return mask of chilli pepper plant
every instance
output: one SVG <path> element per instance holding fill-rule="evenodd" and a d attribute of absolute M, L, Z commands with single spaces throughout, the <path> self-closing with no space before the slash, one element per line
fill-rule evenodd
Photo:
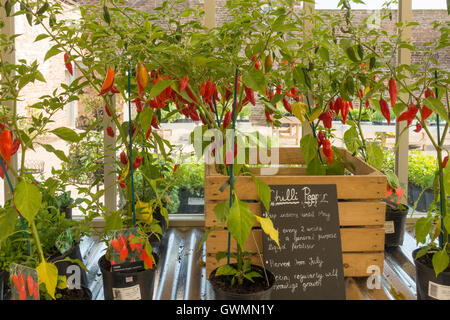
<path fill-rule="evenodd" d="M 24 118 L 18 114 L 18 106 L 24 87 L 37 81 L 46 82 L 39 69 L 39 65 L 36 60 L 30 63 L 25 60 L 20 60 L 16 62 L 9 62 L 6 57 L 8 52 L 13 49 L 15 39 L 21 35 L 7 35 L 2 33 L 0 39 L 0 102 L 1 106 L 0 137 L 0 177 L 7 181 L 11 199 L 6 200 L 0 214 L 0 245 L 11 250 L 22 250 L 22 252 L 11 256 L 20 260 L 11 262 L 22 263 L 37 270 L 39 274 L 39 284 L 42 291 L 54 299 L 57 282 L 66 283 L 59 278 L 57 266 L 52 262 L 48 262 L 55 243 L 45 243 L 41 240 L 51 239 L 55 234 L 49 236 L 49 230 L 43 230 L 38 225 L 49 213 L 49 207 L 46 202 L 42 201 L 43 191 L 50 192 L 60 186 L 59 182 L 51 177 L 41 182 L 37 182 L 25 165 L 28 151 L 36 151 L 38 147 L 54 154 L 63 161 L 67 161 L 66 155 L 52 146 L 38 141 L 45 134 L 51 133 L 65 140 L 79 140 L 80 136 L 68 128 L 62 127 L 50 130 L 48 127 L 56 113 L 62 111 L 66 104 L 77 99 L 77 95 L 81 93 L 79 80 L 75 81 L 69 85 L 62 85 L 54 90 L 51 94 L 41 96 L 37 101 L 28 107 L 34 110 L 31 117 L 32 126 L 25 129 L 18 124 Z M 6 10 L 6 17 L 11 14 L 6 5 L 0 10 Z M 16 245 L 13 241 L 23 241 L 21 245 Z M 23 11 L 16 14 L 25 14 Z M 18 166 L 12 165 L 18 162 Z M 22 282 L 19 288 L 23 288 Z"/>
<path fill-rule="evenodd" d="M 415 228 L 416 241 L 424 245 L 416 255 L 416 259 L 426 256 L 430 257 L 436 276 L 449 267 L 450 248 L 448 234 L 450 230 L 450 203 L 449 199 L 450 191 L 450 170 L 447 164 L 449 151 L 445 144 L 449 129 L 450 117 L 449 88 L 449 72 L 447 66 L 441 66 L 435 57 L 436 53 L 447 50 L 450 44 L 448 39 L 449 33 L 449 22 L 436 22 L 432 23 L 433 30 L 440 35 L 435 40 L 431 40 L 419 45 L 403 37 L 404 30 L 418 24 L 415 22 L 399 22 L 394 25 L 398 32 L 388 39 L 383 32 L 368 29 L 364 26 L 348 25 L 348 32 L 343 36 L 353 49 L 361 47 L 372 62 L 374 75 L 378 79 L 371 82 L 371 86 L 364 95 L 362 99 L 368 99 L 378 91 L 377 99 L 370 102 L 375 108 L 380 109 L 388 122 L 390 121 L 389 114 L 393 113 L 396 117 L 396 122 L 405 124 L 405 129 L 399 134 L 409 134 L 409 127 L 413 128 L 415 133 L 424 131 L 436 154 L 437 164 L 435 171 L 433 186 L 435 196 L 434 201 L 428 209 L 427 216 L 418 219 Z M 396 63 L 394 59 L 400 48 L 406 48 L 419 57 L 418 62 L 409 65 Z M 432 133 L 428 119 L 434 114 L 445 123 L 443 128 L 439 128 L 437 136 Z M 355 64 L 362 62 L 356 59 Z"/>

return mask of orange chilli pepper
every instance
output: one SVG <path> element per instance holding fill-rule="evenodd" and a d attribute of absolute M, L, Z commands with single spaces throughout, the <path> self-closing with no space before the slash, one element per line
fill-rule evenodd
<path fill-rule="evenodd" d="M 105 79 L 102 85 L 99 95 L 102 95 L 109 91 L 113 91 L 112 90 L 114 83 L 114 70 L 111 68 L 109 68 Z M 114 91 L 117 90 L 116 87 Z"/>

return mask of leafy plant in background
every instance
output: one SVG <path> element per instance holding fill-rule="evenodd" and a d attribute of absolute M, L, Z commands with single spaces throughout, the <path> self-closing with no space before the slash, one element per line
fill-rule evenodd
<path fill-rule="evenodd" d="M 433 267 L 437 276 L 449 267 L 449 259 L 450 250 L 448 234 L 450 227 L 449 177 L 450 168 L 447 164 L 449 151 L 444 144 L 448 132 L 450 120 L 449 89 L 449 73 L 445 66 L 440 65 L 435 57 L 436 52 L 447 50 L 450 44 L 448 22 L 433 22 L 433 31 L 440 33 L 438 39 L 427 41 L 419 46 L 408 39 L 403 39 L 404 30 L 418 24 L 415 22 L 399 22 L 393 25 L 397 28 L 398 33 L 388 38 L 383 37 L 383 33 L 373 30 L 369 30 L 364 26 L 348 25 L 347 41 L 354 50 L 360 47 L 370 56 L 377 71 L 377 81 L 372 83 L 367 92 L 362 95 L 365 99 L 370 98 L 375 92 L 380 91 L 381 95 L 374 105 L 379 108 L 388 121 L 392 111 L 396 117 L 396 122 L 406 124 L 407 128 L 414 126 L 416 132 L 425 132 L 437 155 L 437 163 L 433 183 L 435 200 L 428 210 L 427 217 L 419 218 L 416 224 L 416 240 L 425 246 L 416 254 L 416 260 L 426 255 L 431 257 Z M 400 48 L 405 48 L 418 53 L 420 57 L 419 61 L 410 65 L 398 64 L 394 58 Z M 433 114 L 438 115 L 444 122 L 444 127 L 441 135 L 438 139 L 430 132 L 427 120 Z M 384 96 L 390 98 L 383 98 L 383 92 L 387 86 L 389 93 Z M 439 246 L 434 242 L 439 238 Z M 409 131 L 405 129 L 402 133 Z"/>
<path fill-rule="evenodd" d="M 103 158 L 104 154 L 103 147 L 103 133 L 100 131 L 95 131 L 88 131 L 84 138 L 78 142 L 72 143 L 69 144 L 69 148 L 68 161 L 62 164 L 62 168 L 65 172 L 70 182 L 78 184 L 90 184 L 103 176 Z"/>
<path fill-rule="evenodd" d="M 429 188 L 433 188 L 433 183 L 435 179 L 435 172 L 437 167 L 437 163 L 436 158 L 431 155 L 428 155 L 420 151 L 410 151 L 408 158 L 408 179 L 415 185 L 423 189 Z"/>

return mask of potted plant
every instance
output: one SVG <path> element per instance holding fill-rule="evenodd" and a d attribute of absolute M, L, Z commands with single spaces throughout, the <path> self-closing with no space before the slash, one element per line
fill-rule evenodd
<path fill-rule="evenodd" d="M 411 202 L 417 211 L 427 212 L 434 199 L 433 183 L 435 178 L 435 172 L 437 165 L 437 161 L 433 156 L 424 154 L 419 151 L 411 151 L 408 157 L 408 176 L 411 188 L 412 197 L 411 198 Z"/>
<path fill-rule="evenodd" d="M 204 161 L 192 161 L 192 159 L 183 161 L 183 163 L 179 165 L 175 178 L 175 183 L 180 186 L 179 194 L 180 204 L 177 212 L 184 213 L 203 213 L 204 209 Z"/>
<path fill-rule="evenodd" d="M 50 214 L 46 205 L 42 200 L 42 193 L 38 186 L 36 181 L 25 165 L 27 151 L 32 150 L 38 146 L 49 152 L 53 152 L 63 161 L 67 159 L 65 154 L 49 145 L 38 142 L 40 136 L 49 132 L 48 125 L 57 111 L 62 110 L 67 102 L 74 100 L 79 91 L 76 86 L 68 87 L 64 90 L 43 96 L 35 103 L 29 107 L 37 112 L 31 115 L 32 126 L 26 130 L 19 125 L 21 117 L 17 111 L 17 104 L 23 87 L 36 81 L 45 81 L 39 70 L 36 62 L 28 63 L 24 60 L 20 60 L 17 64 L 11 63 L 4 63 L 4 53 L 12 48 L 16 35 L 9 37 L 2 37 L 0 44 L 1 49 L 0 58 L 2 62 L 0 67 L 1 77 L 1 89 L 0 93 L 1 101 L 11 101 L 12 108 L 2 108 L 2 116 L 0 138 L 0 150 L 1 178 L 7 181 L 12 200 L 6 200 L 1 212 L 1 226 L 0 224 L 2 246 L 18 233 L 22 233 L 17 245 L 6 244 L 7 250 L 21 249 L 26 251 L 16 256 L 6 253 L 6 261 L 10 262 L 27 264 L 27 267 L 35 268 L 39 274 L 39 284 L 36 283 L 36 289 L 40 289 L 42 293 L 41 297 L 59 298 L 56 294 L 57 285 L 62 289 L 67 287 L 65 274 L 58 274 L 57 261 L 51 262 L 45 251 L 56 244 L 54 243 L 43 245 L 42 240 L 46 239 L 41 228 L 37 228 L 45 214 Z M 67 138 L 67 134 L 76 134 L 68 128 L 57 128 L 50 131 L 57 136 Z M 11 164 L 16 154 L 20 159 L 20 166 L 16 169 Z M 7 261 L 12 258 L 19 258 L 19 261 Z M 16 180 L 16 185 L 12 185 L 12 176 Z M 50 186 L 46 185 L 42 188 L 50 189 Z M 10 274 L 10 279 L 15 277 Z M 49 219 L 50 223 L 55 220 Z M 64 218 L 65 223 L 69 221 Z M 81 261 L 76 262 L 82 265 Z M 44 112 L 47 116 L 43 116 Z"/>
<path fill-rule="evenodd" d="M 444 142 L 448 133 L 450 118 L 448 95 L 448 71 L 438 65 L 433 55 L 441 50 L 448 50 L 449 44 L 447 40 L 449 31 L 445 23 L 433 22 L 433 29 L 440 33 L 440 37 L 436 40 L 426 42 L 420 49 L 408 39 L 403 39 L 402 34 L 405 29 L 416 24 L 413 22 L 402 22 L 398 24 L 399 33 L 392 41 L 380 41 L 378 48 L 375 44 L 360 43 L 376 60 L 390 71 L 384 78 L 388 82 L 392 110 L 396 116 L 396 121 L 406 123 L 407 127 L 414 127 L 415 133 L 424 130 L 436 154 L 437 164 L 434 170 L 435 174 L 433 179 L 434 201 L 427 209 L 427 216 L 418 219 L 415 226 L 415 236 L 418 244 L 424 245 L 413 252 L 416 268 L 417 299 L 443 299 L 441 288 L 450 284 L 448 232 L 449 232 L 448 216 L 449 208 L 449 170 L 447 164 L 449 151 L 445 147 Z M 414 63 L 410 66 L 404 65 L 395 65 L 392 60 L 386 59 L 390 52 L 395 52 L 402 47 L 407 48 L 413 52 L 420 52 L 420 63 Z M 436 114 L 437 118 L 444 120 L 444 127 L 441 135 L 436 138 L 431 132 L 427 120 L 432 114 Z M 385 110 L 386 119 L 391 108 L 380 100 L 381 111 Z M 374 88 L 386 85 L 379 82 Z M 357 41 L 361 38 L 353 37 Z"/>

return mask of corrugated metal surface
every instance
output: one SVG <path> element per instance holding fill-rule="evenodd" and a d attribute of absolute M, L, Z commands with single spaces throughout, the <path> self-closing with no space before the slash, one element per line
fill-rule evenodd
<path fill-rule="evenodd" d="M 205 256 L 205 246 L 198 248 L 204 234 L 202 228 L 189 227 L 187 228 L 175 228 L 169 229 L 161 242 L 160 248 L 154 250 L 161 253 L 159 262 L 156 270 L 153 299 L 158 300 L 208 300 L 214 297 L 206 277 L 206 271 L 204 266 Z M 390 300 L 395 298 L 389 293 L 391 283 L 397 291 L 401 291 L 408 299 L 416 299 L 415 276 L 415 268 L 412 260 L 411 253 L 415 248 L 415 239 L 405 232 L 405 241 L 402 247 L 386 250 L 384 272 L 381 283 L 383 289 Z M 105 245 L 94 238 L 85 238 L 80 245 L 84 263 L 90 271 L 88 275 L 88 285 L 95 300 L 104 300 L 102 276 L 98 266 L 98 260 L 105 252 Z M 365 279 L 357 279 L 361 287 L 365 285 Z"/>
<path fill-rule="evenodd" d="M 153 300 L 198 300 L 207 298 L 207 291 L 205 277 L 206 270 L 203 264 L 205 257 L 205 246 L 198 248 L 203 237 L 203 230 L 196 228 L 176 228 L 169 229 L 162 240 L 159 248 L 155 248 L 155 252 L 160 252 L 160 260 L 156 269 L 155 278 Z M 88 286 L 92 293 L 94 300 L 104 300 L 102 277 L 101 272 L 98 266 L 98 261 L 101 256 L 105 254 L 106 247 L 104 243 L 100 243 L 97 238 L 84 238 L 80 245 L 80 249 L 82 253 L 83 261 L 90 272 L 87 277 L 88 279 Z"/>

